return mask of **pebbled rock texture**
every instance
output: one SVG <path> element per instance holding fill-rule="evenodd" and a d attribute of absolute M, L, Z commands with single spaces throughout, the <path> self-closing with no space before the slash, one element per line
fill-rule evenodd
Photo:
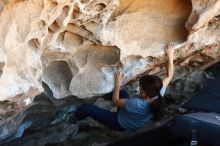
<path fill-rule="evenodd" d="M 220 60 L 220 1 L 218 0 L 141 0 L 0 0 L 0 94 L 0 140 L 10 145 L 10 141 L 19 138 L 25 133 L 23 142 L 30 140 L 30 144 L 41 143 L 37 145 L 44 145 L 48 143 L 58 143 L 67 139 L 77 128 L 74 126 L 62 124 L 59 126 L 50 126 L 49 122 L 55 114 L 56 110 L 61 109 L 71 103 L 77 104 L 86 100 L 90 100 L 92 96 L 98 96 L 112 91 L 114 84 L 114 74 L 119 65 L 124 75 L 123 86 L 134 81 L 142 74 L 156 74 L 163 78 L 165 75 L 165 70 L 167 59 L 164 53 L 164 46 L 167 41 L 171 42 L 175 49 L 174 59 L 175 67 L 175 74 L 172 83 L 167 92 L 177 96 L 186 95 L 190 95 L 199 88 L 200 84 L 204 83 L 204 77 L 203 70 Z M 43 81 L 51 88 L 51 93 L 44 95 L 46 99 L 41 99 L 41 93 L 47 93 L 42 86 Z M 76 99 L 66 102 L 66 98 L 73 95 L 84 100 L 79 102 Z M 54 135 L 48 138 L 42 137 L 43 133 L 49 133 L 54 131 Z M 65 126 L 69 131 L 61 131 L 63 138 L 56 135 Z M 36 133 L 37 130 L 38 134 L 27 137 L 28 133 Z M 42 139 L 42 141 L 36 140 L 35 137 Z M 100 105 L 108 106 L 101 102 Z M 131 90 L 135 87 L 127 87 Z M 209 78 L 211 75 L 205 74 Z M 48 96 L 51 100 L 47 101 Z"/>
<path fill-rule="evenodd" d="M 211 60 L 215 60 L 219 55 L 219 27 L 220 1 L 216 0 L 206 1 L 196 1 L 160 0 L 156 1 L 146 0 L 68 0 L 11 0 L 1 13 L 0 20 L 0 54 L 1 58 L 0 63 L 0 83 L 1 101 L 6 100 L 21 102 L 28 98 L 33 97 L 43 92 L 41 82 L 43 81 L 47 83 L 53 92 L 56 99 L 60 99 L 68 95 L 74 95 L 80 98 L 85 98 L 103 94 L 109 92 L 113 89 L 113 76 L 117 65 L 120 65 L 125 77 L 123 83 L 125 84 L 134 79 L 144 72 L 155 71 L 163 72 L 163 67 L 158 67 L 158 64 L 164 64 L 166 61 L 163 48 L 166 42 L 171 41 L 176 49 L 175 57 L 176 61 L 176 65 L 187 65 L 191 62 L 199 62 L 198 64 L 205 64 Z"/>

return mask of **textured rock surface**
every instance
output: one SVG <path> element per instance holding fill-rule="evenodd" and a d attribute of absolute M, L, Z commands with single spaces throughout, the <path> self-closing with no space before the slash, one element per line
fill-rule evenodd
<path fill-rule="evenodd" d="M 213 60 L 217 55 L 214 51 L 218 51 L 219 33 L 219 9 L 220 5 L 218 0 L 206 1 L 192 1 L 192 6 L 189 0 L 184 1 L 172 0 L 145 1 L 141 0 L 120 0 L 108 0 L 100 1 L 96 0 L 78 1 L 67 0 L 63 1 L 52 1 L 34 0 L 32 1 L 10 1 L 8 5 L 1 14 L 0 30 L 1 58 L 1 64 L 0 89 L 1 95 L 0 100 L 24 101 L 24 99 L 35 96 L 43 91 L 41 84 L 42 79 L 47 83 L 54 93 L 54 97 L 58 99 L 68 95 L 74 95 L 80 98 L 85 98 L 106 93 L 111 91 L 113 87 L 113 75 L 115 71 L 115 65 L 120 64 L 125 75 L 124 84 L 135 78 L 142 73 L 152 70 L 156 70 L 162 71 L 162 67 L 156 69 L 156 65 L 165 62 L 163 49 L 165 42 L 170 41 L 175 43 L 178 50 L 176 53 L 177 65 L 182 64 L 187 65 L 189 60 L 189 56 L 210 47 L 210 53 L 214 52 L 215 56 L 202 53 L 208 56 Z M 185 21 L 189 34 L 185 28 Z M 197 59 L 200 57 L 193 57 Z"/>
<path fill-rule="evenodd" d="M 185 0 L 181 1 L 177 0 L 71 0 L 1 0 L 0 5 L 0 100 L 0 129 L 1 127 L 0 139 L 10 143 L 9 141 L 21 136 L 25 130 L 38 133 L 27 138 L 25 134 L 23 141 L 30 140 L 29 144 L 33 143 L 35 136 L 45 142 L 38 145 L 43 145 L 57 139 L 56 143 L 63 141 L 69 137 L 72 132 L 76 130 L 74 126 L 62 124 L 58 126 L 50 127 L 49 123 L 56 110 L 64 107 L 71 101 L 54 100 L 52 96 L 48 95 L 54 103 L 43 99 L 40 104 L 37 102 L 31 103 L 35 96 L 43 92 L 42 81 L 46 82 L 49 86 L 53 93 L 54 98 L 62 99 L 69 95 L 74 95 L 80 98 L 86 98 L 106 93 L 111 91 L 113 87 L 113 76 L 118 64 L 125 75 L 123 83 L 124 85 L 135 79 L 143 73 L 156 74 L 162 77 L 165 75 L 165 66 L 166 60 L 163 49 L 164 45 L 167 41 L 172 41 L 175 48 L 175 76 L 168 92 L 179 97 L 185 94 L 189 96 L 199 88 L 197 85 L 204 82 L 204 77 L 203 70 L 209 66 L 220 60 L 220 0 Z M 47 139 L 39 136 L 54 130 L 54 135 Z M 57 137 L 57 131 L 65 127 L 70 131 L 63 131 L 63 137 Z M 41 126 L 40 130 L 36 128 L 36 124 Z M 100 104 L 108 106 L 101 102 Z M 76 104 L 81 102 L 73 102 Z"/>
<path fill-rule="evenodd" d="M 141 73 L 147 71 L 146 66 L 153 62 L 147 56 L 160 57 L 163 53 L 163 44 L 168 41 L 182 41 L 187 37 L 187 32 L 184 27 L 184 23 L 190 13 L 191 5 L 189 1 L 180 3 L 176 0 L 162 1 L 155 2 L 151 1 L 123 1 L 113 0 L 97 1 L 93 0 L 83 1 L 51 1 L 36 0 L 32 1 L 11 1 L 6 9 L 1 13 L 0 36 L 2 63 L 1 68 L 2 72 L 0 80 L 1 85 L 0 90 L 2 94 L 1 100 L 13 100 L 17 101 L 38 94 L 43 91 L 41 84 L 42 80 L 46 82 L 54 92 L 55 98 L 59 99 L 70 94 L 83 98 L 105 93 L 110 92 L 113 87 L 113 76 L 115 69 L 114 65 L 122 63 L 125 75 L 125 79 L 124 83 L 126 83 Z M 164 7 L 164 3 L 169 3 L 169 7 Z M 62 66 L 61 70 L 58 69 Z"/>
<path fill-rule="evenodd" d="M 2 11 L 7 1 L 3 0 L 4 1 L 0 1 L 0 13 Z"/>

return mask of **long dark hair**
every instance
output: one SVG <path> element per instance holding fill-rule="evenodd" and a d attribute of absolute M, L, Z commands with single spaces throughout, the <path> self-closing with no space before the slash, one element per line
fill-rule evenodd
<path fill-rule="evenodd" d="M 158 77 L 154 75 L 145 75 L 140 78 L 140 89 L 141 87 L 147 97 L 152 98 L 153 100 L 150 104 L 150 110 L 153 114 L 154 116 L 154 120 L 160 120 L 160 118 L 161 118 L 166 105 L 164 100 L 160 93 L 161 88 L 162 90 L 163 84 L 162 80 Z"/>

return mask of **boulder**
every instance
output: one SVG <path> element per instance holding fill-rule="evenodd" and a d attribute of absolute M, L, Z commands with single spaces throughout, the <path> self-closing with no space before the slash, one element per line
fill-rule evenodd
<path fill-rule="evenodd" d="M 62 1 L 56 0 L 33 0 L 29 1 L 17 0 L 10 0 L 0 15 L 0 83 L 1 101 L 8 100 L 20 103 L 43 92 L 42 81 L 48 84 L 57 100 L 69 95 L 73 95 L 79 98 L 87 98 L 107 93 L 113 90 L 114 82 L 114 74 L 119 64 L 124 75 L 123 86 L 144 73 L 155 74 L 160 73 L 164 73 L 165 64 L 167 60 L 164 54 L 164 46 L 166 42 L 172 42 L 175 52 L 175 65 L 177 71 L 186 66 L 191 67 L 191 70 L 185 71 L 185 74 L 192 71 L 214 63 L 216 59 L 220 56 L 219 46 L 220 22 L 219 18 L 220 10 L 220 1 L 216 0 L 208 1 L 184 0 L 186 1 L 172 0 L 159 0 L 155 1 L 149 0 L 83 0 L 79 1 L 73 0 L 66 0 Z M 181 77 L 176 74 L 176 78 Z"/>

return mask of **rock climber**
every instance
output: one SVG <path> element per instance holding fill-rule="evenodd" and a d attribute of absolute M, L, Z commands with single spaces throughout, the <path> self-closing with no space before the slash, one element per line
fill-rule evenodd
<path fill-rule="evenodd" d="M 163 96 L 166 90 L 166 89 L 172 78 L 174 73 L 173 57 L 174 49 L 168 42 L 165 46 L 165 52 L 168 58 L 168 64 L 166 69 L 167 71 L 167 76 L 162 81 L 158 76 L 152 75 L 145 75 L 140 78 L 139 82 L 140 96 L 130 97 L 128 93 L 124 90 L 120 90 L 122 85 L 123 76 L 122 72 L 115 73 L 115 83 L 114 87 L 113 92 L 108 94 L 111 98 L 113 104 L 118 107 L 118 112 L 112 112 L 89 103 L 86 103 L 79 106 L 75 112 L 71 112 L 59 111 L 57 113 L 57 117 L 66 122 L 72 122 L 76 120 L 82 120 L 86 118 L 86 117 L 90 117 L 97 121 L 114 130 L 119 131 L 129 130 L 133 130 L 137 129 L 141 127 L 151 119 L 159 120 L 160 119 L 165 108 L 165 102 Z"/>

